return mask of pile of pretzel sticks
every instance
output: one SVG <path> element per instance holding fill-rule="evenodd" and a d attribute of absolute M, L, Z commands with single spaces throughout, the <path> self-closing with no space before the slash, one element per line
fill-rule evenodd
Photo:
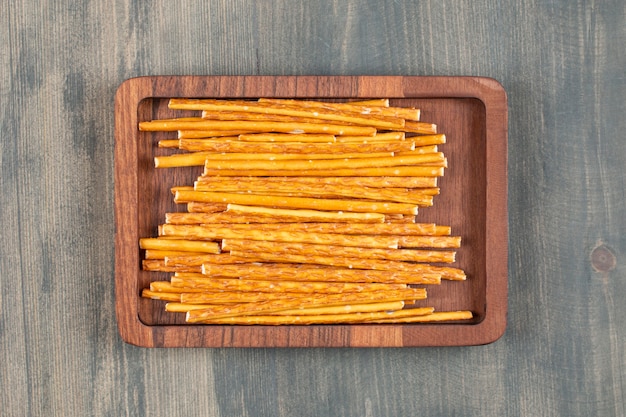
<path fill-rule="evenodd" d="M 432 206 L 439 191 L 437 181 L 447 166 L 446 156 L 436 148 L 446 140 L 434 124 L 421 122 L 419 109 L 391 107 L 388 100 L 372 100 L 344 103 L 278 99 L 241 100 L 169 99 L 169 109 L 199 112 L 196 116 L 140 122 L 139 130 L 178 132 L 178 139 L 159 140 L 158 146 L 177 149 L 171 155 L 155 157 L 155 168 L 202 166 L 204 170 L 194 183 L 172 187 L 173 199 L 187 211 L 167 213 L 156 237 L 140 238 L 139 247 L 144 251 L 143 270 L 173 273 L 168 281 L 153 281 L 141 296 L 166 301 L 165 311 L 185 314 L 186 322 L 209 324 L 262 324 L 403 323 L 471 319 L 471 311 L 436 311 L 431 307 L 416 307 L 416 301 L 427 299 L 427 286 L 446 280 L 460 281 L 466 278 L 464 271 L 451 265 L 462 238 L 452 235 L 450 226 L 415 222 L 419 207 Z"/>

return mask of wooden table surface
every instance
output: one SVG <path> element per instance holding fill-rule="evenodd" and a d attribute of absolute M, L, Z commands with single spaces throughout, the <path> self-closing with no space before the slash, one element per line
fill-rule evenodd
<path fill-rule="evenodd" d="M 626 7 L 624 1 L 370 1 L 275 1 L 143 2 L 130 0 L 89 2 L 23 0 L 2 2 L 0 9 L 0 127 L 0 221 L 3 229 L 0 251 L 0 414 L 10 416 L 71 415 L 230 416 L 474 416 L 497 415 L 625 416 L 626 393 L 626 207 Z M 509 313 L 506 334 L 496 342 L 485 346 L 444 348 L 146 349 L 125 344 L 118 335 L 114 293 L 114 93 L 121 82 L 137 75 L 471 75 L 497 78 L 507 91 L 509 108 Z"/>

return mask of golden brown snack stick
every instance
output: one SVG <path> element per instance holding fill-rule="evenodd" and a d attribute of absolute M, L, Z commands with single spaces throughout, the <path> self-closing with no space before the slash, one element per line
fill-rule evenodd
<path fill-rule="evenodd" d="M 322 177 L 345 176 L 351 177 L 360 176 L 388 176 L 411 177 L 436 177 L 443 176 L 444 172 L 444 167 L 416 166 L 399 166 L 397 167 L 355 168 L 354 169 L 304 170 L 283 170 L 251 169 L 247 170 L 205 169 L 203 173 L 204 176 L 283 176 L 287 177 L 294 176 L 303 176 Z"/>
<path fill-rule="evenodd" d="M 395 152 L 403 152 L 415 149 L 415 144 L 412 140 L 389 142 L 355 143 L 325 143 L 275 142 L 248 142 L 236 140 L 194 139 L 181 138 L 179 141 L 179 148 L 183 150 L 194 151 L 203 151 L 233 153 L 301 153 L 305 154 L 354 153 Z"/>
<path fill-rule="evenodd" d="M 293 116 L 278 114 L 270 114 L 258 113 L 243 111 L 228 111 L 202 110 L 202 118 L 212 120 L 247 120 L 290 122 L 322 123 L 328 123 L 328 120 L 310 117 Z"/>
<path fill-rule="evenodd" d="M 336 142 L 336 135 L 320 134 L 292 134 L 270 133 L 255 133 L 253 134 L 242 134 L 238 136 L 238 139 L 242 141 L 253 142 L 281 142 L 318 143 L 332 143 Z"/>
<path fill-rule="evenodd" d="M 370 323 L 421 323 L 432 322 L 447 321 L 468 320 L 474 317 L 471 311 L 441 311 L 426 315 L 420 315 L 410 316 L 405 313 L 400 314 L 392 313 L 390 314 L 391 318 L 384 318 L 376 320 L 366 320 Z M 396 313 L 403 311 L 409 311 L 413 309 L 408 309 L 406 310 L 401 310 Z M 401 316 L 406 315 L 405 318 Z"/>
<path fill-rule="evenodd" d="M 433 135 L 414 136 L 409 139 L 415 143 L 416 148 L 424 146 L 428 146 L 442 144 L 446 143 L 446 138 L 445 134 L 437 134 Z"/>
<path fill-rule="evenodd" d="M 177 225 L 165 224 L 161 226 L 162 236 L 182 237 L 193 240 L 203 240 L 224 239 L 228 238 L 235 239 L 266 240 L 289 242 L 314 243 L 321 244 L 331 244 L 341 246 L 348 246 L 382 248 L 397 248 L 397 237 L 357 235 L 352 235 L 320 233 L 295 232 L 274 230 L 270 231 L 261 228 L 246 230 L 236 230 L 230 227 L 205 227 L 197 225 Z"/>
<path fill-rule="evenodd" d="M 385 316 L 386 312 L 365 312 L 361 313 L 325 314 L 319 315 L 279 315 L 275 313 L 272 315 L 259 315 L 239 316 L 196 322 L 200 324 L 243 325 L 303 325 L 326 324 L 340 324 L 357 323 L 372 322 L 378 318 Z M 417 313 L 428 314 L 434 310 L 425 306 L 414 313 L 417 317 Z"/>
<path fill-rule="evenodd" d="M 379 260 L 366 259 L 350 257 L 326 256 L 317 256 L 301 255 L 277 253 L 257 252 L 252 253 L 245 251 L 232 250 L 230 255 L 242 257 L 246 256 L 251 260 L 255 259 L 261 262 L 290 263 L 323 265 L 361 269 L 371 269 L 389 271 L 412 271 L 416 273 L 436 274 L 440 274 L 442 279 L 453 280 L 466 280 L 465 272 L 457 268 L 435 266 L 428 264 L 397 261 Z"/>
<path fill-rule="evenodd" d="M 380 249 L 368 248 L 346 247 L 327 245 L 297 243 L 258 241 L 254 241 L 242 239 L 224 239 L 222 242 L 222 250 L 227 251 L 269 252 L 274 253 L 319 256 L 332 256 L 401 261 L 435 263 L 451 263 L 455 261 L 455 251 L 446 251 L 402 249 Z"/>
<path fill-rule="evenodd" d="M 412 133 L 423 134 L 437 134 L 437 125 L 432 123 L 428 123 L 415 121 L 409 121 L 407 120 L 404 127 L 401 130 Z"/>
<path fill-rule="evenodd" d="M 141 295 L 142 297 L 157 300 L 180 302 L 181 297 L 179 293 L 157 292 L 152 291 L 148 289 L 143 289 Z"/>
<path fill-rule="evenodd" d="M 210 152 L 194 152 L 192 153 L 181 153 L 154 157 L 154 164 L 156 168 L 167 168 L 180 167 L 199 166 L 203 166 Z"/>
<path fill-rule="evenodd" d="M 248 257 L 240 257 L 231 255 L 226 253 L 216 255 L 212 254 L 195 255 L 168 256 L 163 259 L 165 267 L 166 266 L 176 267 L 174 266 L 182 267 L 186 266 L 191 267 L 197 267 L 206 264 L 222 265 L 237 264 L 244 264 L 252 262 Z M 201 272 L 201 269 L 197 269 L 193 272 Z"/>
<path fill-rule="evenodd" d="M 413 215 L 417 214 L 417 205 L 405 203 L 382 202 L 363 200 L 329 199 L 298 197 L 289 197 L 265 195 L 249 195 L 245 194 L 198 191 L 177 191 L 174 200 L 178 203 L 187 203 L 191 201 L 245 205 L 252 205 L 281 208 L 296 209 L 307 209 L 327 211 L 344 211 L 362 213 L 393 213 Z"/>
<path fill-rule="evenodd" d="M 142 262 L 142 269 L 146 271 L 159 272 L 186 272 L 201 273 L 202 270 L 201 267 L 195 266 L 166 266 L 164 260 L 158 259 L 144 259 Z"/>
<path fill-rule="evenodd" d="M 341 143 L 351 143 L 349 142 L 358 143 L 385 142 L 404 141 L 406 137 L 404 132 L 385 132 L 381 133 L 377 132 L 375 136 L 347 136 L 347 135 L 336 137 L 336 142 Z"/>
<path fill-rule="evenodd" d="M 430 145 L 418 146 L 416 145 L 415 149 L 411 150 L 412 151 L 395 152 L 394 155 L 397 156 L 407 156 L 419 154 L 425 154 L 434 153 L 438 152 L 438 146 L 436 145 Z M 412 140 L 415 138 L 411 138 Z"/>
<path fill-rule="evenodd" d="M 234 141 L 238 140 L 238 135 L 251 132 L 248 130 L 178 130 L 177 136 L 179 140 L 179 147 L 180 145 L 180 139 L 209 139 L 223 141 Z"/>
<path fill-rule="evenodd" d="M 370 283 L 353 283 L 333 282 L 311 281 L 291 281 L 283 280 L 279 281 L 259 280 L 252 280 L 235 278 L 211 277 L 205 275 L 201 278 L 172 277 L 171 282 L 172 286 L 207 290 L 207 292 L 228 291 L 254 292 L 265 293 L 330 294 L 356 292 L 379 291 L 393 291 L 406 288 L 406 284 Z"/>
<path fill-rule="evenodd" d="M 191 304 L 202 304 L 227 305 L 223 307 L 239 306 L 248 303 L 258 303 L 272 301 L 281 301 L 298 299 L 304 296 L 293 293 L 266 293 L 252 292 L 230 291 L 220 291 L 214 292 L 204 291 L 199 293 L 191 292 L 186 292 L 180 293 L 180 302 Z"/>
<path fill-rule="evenodd" d="M 325 211 L 301 209 L 287 209 L 267 207 L 239 205 L 240 204 L 228 204 L 226 212 L 234 214 L 260 216 L 283 219 L 286 222 L 334 222 L 357 223 L 383 223 L 385 218 L 385 214 L 362 212 L 356 213 L 341 211 Z"/>
<path fill-rule="evenodd" d="M 258 102 L 282 104 L 293 106 L 301 106 L 307 108 L 319 108 L 340 111 L 356 112 L 365 115 L 379 115 L 398 117 L 410 120 L 419 120 L 420 114 L 419 109 L 404 107 L 389 107 L 388 100 L 386 101 L 387 105 L 385 106 L 380 105 L 381 101 L 372 101 L 337 103 L 331 102 L 305 100 L 284 99 L 261 98 Z"/>
<path fill-rule="evenodd" d="M 164 260 L 167 256 L 184 256 L 203 255 L 206 253 L 198 252 L 179 251 L 173 250 L 166 250 L 147 249 L 145 252 L 144 259 L 160 259 Z"/>
<path fill-rule="evenodd" d="M 269 161 L 259 160 L 240 161 L 238 160 L 221 160 L 207 159 L 204 167 L 208 170 L 214 169 L 237 170 L 242 170 L 244 176 L 246 170 L 250 169 L 283 170 L 324 170 L 365 168 L 384 167 L 407 166 L 430 164 L 444 162 L 445 160 L 443 153 L 439 152 L 431 154 L 419 154 L 406 156 L 374 158 L 352 158 L 320 160 L 273 160 Z"/>
<path fill-rule="evenodd" d="M 296 222 L 275 223 L 270 223 L 261 225 L 253 224 L 236 224 L 227 226 L 234 230 L 263 230 L 318 233 L 331 233 L 351 235 L 394 236 L 438 236 L 438 230 L 441 226 L 431 223 L 389 224 L 382 223 L 378 224 L 362 223 L 322 223 L 314 222 L 308 223 Z M 206 227 L 213 228 L 224 227 L 217 223 L 213 224 L 208 222 L 201 222 Z M 455 238 L 452 242 L 456 244 L 457 240 Z"/>
<path fill-rule="evenodd" d="M 175 120 L 169 121 L 154 120 L 139 123 L 139 131 L 168 131 L 191 130 L 216 130 L 239 131 L 262 132 L 293 133 L 315 133 L 336 135 L 373 136 L 376 132 L 376 128 L 368 126 L 308 123 L 260 121 L 233 121 L 211 120 L 202 119 L 204 121 L 179 121 Z"/>
<path fill-rule="evenodd" d="M 246 176 L 232 177 L 201 176 L 197 179 L 196 184 L 209 185 L 224 182 L 229 182 L 238 186 L 242 189 L 253 188 L 258 184 L 273 183 L 281 183 L 288 182 L 296 185 L 302 188 L 311 185 L 325 184 L 332 185 L 340 185 L 348 187 L 392 188 L 432 188 L 437 187 L 437 177 L 287 177 L 250 177 Z"/>
<path fill-rule="evenodd" d="M 393 301 L 420 300 L 426 298 L 426 290 L 415 288 L 409 288 L 402 290 L 383 292 L 346 293 L 344 294 L 312 294 L 301 298 L 267 301 L 242 304 L 231 306 L 222 306 L 201 310 L 194 310 L 187 313 L 186 321 L 191 322 L 196 322 L 208 319 L 213 319 L 246 315 L 251 314 L 263 314 L 274 313 L 282 310 L 319 307 L 326 307 L 343 305 L 353 303 L 365 303 L 370 302 Z M 180 302 L 185 302 L 182 296 Z"/>
<path fill-rule="evenodd" d="M 351 304 L 339 306 L 311 308 L 292 310 L 285 310 L 274 313 L 270 316 L 300 316 L 323 315 L 344 314 L 365 313 L 385 311 L 393 311 L 402 309 L 404 305 L 404 301 L 396 301 L 394 302 L 371 303 L 363 304 Z M 213 307 L 213 305 L 207 304 L 189 304 L 174 302 L 166 303 L 166 311 L 173 312 L 186 312 L 192 310 L 196 310 Z"/>
<path fill-rule="evenodd" d="M 214 242 L 203 242 L 181 239 L 171 239 L 149 238 L 140 238 L 139 243 L 140 249 L 171 250 L 193 252 L 198 252 L 216 254 L 220 253 L 220 247 L 218 243 Z"/>
<path fill-rule="evenodd" d="M 336 111 L 339 109 L 327 109 L 320 107 L 313 109 L 309 109 L 301 105 L 297 106 L 281 104 L 245 101 L 241 100 L 185 99 L 170 99 L 169 108 L 176 109 L 238 112 L 253 112 L 267 114 L 275 114 L 300 117 L 322 119 L 338 123 L 346 123 L 390 129 L 400 129 L 404 127 L 404 119 L 397 117 L 386 116 L 371 114 L 364 115 L 354 111 Z"/>
<path fill-rule="evenodd" d="M 202 289 L 197 289 L 177 287 L 172 286 L 171 281 L 154 281 L 150 283 L 150 291 L 157 292 L 168 292 L 172 293 L 193 292 L 202 292 Z"/>
<path fill-rule="evenodd" d="M 237 278 L 271 280 L 323 281 L 334 282 L 369 282 L 392 283 L 436 285 L 441 283 L 441 275 L 437 273 L 417 273 L 413 271 L 385 271 L 365 269 L 354 269 L 339 267 L 300 264 L 278 263 L 273 263 L 258 264 L 253 263 L 244 265 L 218 265 L 204 264 L 202 270 L 203 274 L 210 275 Z"/>
<path fill-rule="evenodd" d="M 194 187 L 195 191 L 205 191 L 235 193 L 242 193 L 258 195 L 279 195 L 291 197 L 341 198 L 355 198 L 414 204 L 420 206 L 429 206 L 433 204 L 433 196 L 438 194 L 439 188 L 410 189 L 402 188 L 376 188 L 353 186 L 346 186 L 338 184 L 309 184 L 306 188 L 296 183 L 271 181 L 263 182 L 259 181 L 255 184 L 238 182 L 216 181 L 211 183 L 196 181 Z"/>
<path fill-rule="evenodd" d="M 212 203 L 192 202 L 188 202 L 187 205 L 187 211 L 191 213 L 218 213 L 226 211 L 228 205 L 225 203 Z"/>
<path fill-rule="evenodd" d="M 400 247 L 405 248 L 459 248 L 461 244 L 461 236 L 438 236 L 401 236 L 398 238 Z"/>

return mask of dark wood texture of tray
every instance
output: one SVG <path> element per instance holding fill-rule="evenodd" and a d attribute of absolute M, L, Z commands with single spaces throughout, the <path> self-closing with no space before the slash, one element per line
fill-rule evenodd
<path fill-rule="evenodd" d="M 390 347 L 475 345 L 491 343 L 502 335 L 506 326 L 507 300 L 507 97 L 501 85 L 493 79 L 476 77 L 337 76 L 157 76 L 133 78 L 119 86 L 115 99 L 115 127 L 116 309 L 119 331 L 125 342 L 144 347 Z M 163 222 L 165 212 L 182 210 L 173 204 L 170 187 L 174 185 L 191 185 L 202 169 L 154 169 L 153 156 L 169 152 L 155 146 L 159 139 L 176 137 L 171 133 L 138 132 L 137 125 L 139 121 L 184 115 L 166 108 L 169 97 L 210 98 L 246 98 L 271 97 L 334 100 L 389 98 L 393 106 L 414 106 L 421 109 L 421 120 L 438 124 L 438 131 L 447 135 L 447 143 L 439 147 L 448 157 L 449 167 L 440 181 L 441 194 L 435 198 L 434 207 L 420 209 L 418 221 L 451 225 L 453 234 L 463 236 L 463 246 L 457 253 L 456 267 L 464 268 L 469 278 L 463 282 L 448 282 L 428 287 L 429 298 L 419 305 L 432 305 L 438 310 L 472 310 L 476 318 L 468 322 L 389 325 L 235 326 L 184 324 L 179 314 L 165 313 L 163 302 L 141 298 L 140 293 L 152 280 L 167 279 L 168 274 L 141 271 L 140 237 L 156 236 L 157 225 Z"/>

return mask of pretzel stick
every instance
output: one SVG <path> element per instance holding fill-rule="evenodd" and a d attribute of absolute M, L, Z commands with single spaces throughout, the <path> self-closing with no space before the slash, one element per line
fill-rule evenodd
<path fill-rule="evenodd" d="M 238 140 L 238 136 L 241 134 L 250 133 L 250 130 L 178 130 L 177 136 L 179 140 L 182 139 L 210 139 L 223 141 L 234 140 Z"/>
<path fill-rule="evenodd" d="M 276 313 L 273 315 L 260 315 L 240 316 L 215 319 L 209 319 L 197 322 L 201 324 L 260 325 L 303 325 L 326 324 L 342 324 L 371 322 L 378 318 L 385 317 L 386 312 L 365 312 L 363 313 L 326 314 L 320 315 L 289 315 L 281 316 Z M 420 314 L 429 315 L 434 309 L 426 307 L 414 312 L 415 315 Z"/>
<path fill-rule="evenodd" d="M 238 140 L 250 142 L 288 142 L 311 143 L 331 143 L 336 142 L 336 135 L 318 134 L 291 134 L 287 133 L 283 134 L 279 133 L 255 133 L 253 134 L 242 134 L 238 136 Z"/>
<path fill-rule="evenodd" d="M 416 147 L 427 146 L 442 144 L 446 143 L 446 136 L 443 134 L 437 134 L 433 135 L 415 136 L 408 139 L 414 142 Z"/>
<path fill-rule="evenodd" d="M 258 184 L 274 182 L 282 183 L 287 182 L 302 187 L 319 184 L 340 185 L 348 187 L 392 188 L 430 188 L 437 187 L 437 177 L 329 177 L 266 177 L 264 178 L 244 176 L 240 177 L 227 177 L 201 176 L 197 179 L 196 184 L 209 185 L 221 182 L 230 182 L 234 184 L 238 184 L 242 189 L 249 188 L 253 188 Z"/>
<path fill-rule="evenodd" d="M 179 148 L 183 150 L 194 151 L 203 151 L 233 153 L 300 153 L 304 154 L 355 153 L 389 152 L 403 152 L 415 149 L 415 143 L 409 140 L 405 141 L 361 143 L 314 143 L 286 142 L 247 142 L 235 140 L 195 139 L 180 138 L 179 141 Z"/>
<path fill-rule="evenodd" d="M 361 269 L 353 269 L 341 267 L 335 267 L 314 265 L 281 263 L 271 264 L 258 264 L 253 263 L 244 265 L 221 265 L 203 264 L 202 273 L 211 276 L 218 276 L 236 278 L 271 280 L 323 281 L 334 282 L 367 282 L 438 285 L 441 281 L 441 275 L 437 273 L 417 273 L 413 271 L 400 271 Z M 187 275 L 183 273 L 176 273 L 182 276 Z"/>
<path fill-rule="evenodd" d="M 305 170 L 309 169 L 322 170 L 385 167 L 406 166 L 427 164 L 435 162 L 444 162 L 444 154 L 439 152 L 431 154 L 419 154 L 407 156 L 395 157 L 344 159 L 314 160 L 280 160 L 264 161 L 252 160 L 248 161 L 228 160 L 216 160 L 208 159 L 205 163 L 205 169 L 247 170 L 252 169 L 281 170 Z"/>
<path fill-rule="evenodd" d="M 466 280 L 465 273 L 461 270 L 456 268 L 435 266 L 426 264 L 396 261 L 380 260 L 371 260 L 351 257 L 298 255 L 278 253 L 258 252 L 250 253 L 245 251 L 231 250 L 231 255 L 242 257 L 246 256 L 251 260 L 257 260 L 261 262 L 285 262 L 322 265 L 352 268 L 363 269 L 371 269 L 389 271 L 412 271 L 416 273 L 436 274 L 440 274 L 442 279 L 453 280 Z"/>
<path fill-rule="evenodd" d="M 299 222 L 299 224 L 310 221 L 334 223 L 339 221 L 344 222 L 359 222 L 359 224 L 369 224 L 381 222 L 381 217 L 356 218 L 347 218 L 345 214 L 323 218 L 308 218 L 301 213 L 297 216 L 283 215 L 278 215 L 274 217 L 239 214 L 234 214 L 230 212 L 220 213 L 184 212 L 176 213 L 165 213 L 165 222 L 171 224 L 213 224 L 230 225 L 239 224 L 262 223 L 267 225 L 280 223 Z M 336 214 L 331 212 L 318 212 L 327 215 L 331 215 Z M 363 215 L 368 213 L 359 213 Z"/>
<path fill-rule="evenodd" d="M 367 126 L 338 125 L 330 124 L 278 122 L 248 121 L 228 121 L 214 120 L 192 121 L 180 121 L 174 120 L 170 121 L 152 120 L 153 121 L 139 122 L 139 131 L 168 131 L 191 130 L 219 130 L 238 131 L 261 132 L 294 133 L 316 133 L 336 135 L 352 135 L 373 136 L 376 132 L 376 128 Z"/>
<path fill-rule="evenodd" d="M 279 304 L 285 301 L 303 298 L 297 294 L 291 293 L 266 293 L 252 292 L 230 291 L 218 291 L 214 292 L 205 291 L 197 293 L 191 292 L 186 292 L 180 293 L 180 297 L 179 301 L 183 303 L 194 304 L 207 304 L 220 305 L 216 307 L 222 307 L 223 304 L 225 308 L 239 307 L 248 303 L 252 305 L 264 302 L 273 301 Z"/>
<path fill-rule="evenodd" d="M 210 203 L 192 202 L 188 202 L 187 205 L 187 211 L 193 213 L 199 212 L 204 213 L 217 213 L 224 212 L 227 208 L 228 205 L 225 203 Z"/>
<path fill-rule="evenodd" d="M 412 133 L 423 134 L 437 134 L 437 127 L 435 124 L 415 121 L 406 121 L 404 126 L 401 130 Z"/>
<path fill-rule="evenodd" d="M 146 271 L 157 272 L 182 272 L 197 273 L 201 273 L 202 268 L 197 266 L 166 266 L 164 260 L 160 259 L 143 259 L 142 262 L 142 270 Z"/>
<path fill-rule="evenodd" d="M 240 205 L 238 204 L 228 204 L 225 212 L 234 214 L 273 217 L 281 219 L 285 222 L 321 222 L 374 223 L 383 223 L 386 215 L 378 213 L 354 213 L 342 211 L 326 211 L 299 209 L 286 209 L 266 207 Z"/>
<path fill-rule="evenodd" d="M 254 230 L 299 232 L 320 233 L 330 233 L 352 235 L 391 236 L 395 236 L 399 238 L 401 236 L 441 236 L 439 228 L 445 227 L 430 223 L 390 224 L 381 223 L 377 224 L 365 223 L 321 223 L 315 222 L 309 223 L 295 222 L 287 223 L 269 223 L 260 225 L 254 224 L 235 224 L 226 226 L 233 230 L 245 231 Z M 444 248 L 448 247 L 445 243 L 449 243 L 451 247 L 455 248 L 459 247 L 459 239 L 455 237 L 449 240 L 437 238 L 437 247 Z M 226 227 L 218 223 L 208 222 L 198 222 L 207 228 L 213 228 Z M 424 242 L 429 242 L 433 239 L 424 239 Z M 187 213 L 175 213 L 173 214 L 183 215 Z"/>
<path fill-rule="evenodd" d="M 337 137 L 335 138 L 336 142 L 341 143 L 359 143 L 382 142 L 387 142 L 404 141 L 406 137 L 404 132 L 387 132 L 381 133 L 377 132 L 375 136 L 350 136 L 346 135 Z"/>
<path fill-rule="evenodd" d="M 271 182 L 264 184 L 258 184 L 254 187 L 241 187 L 237 184 L 231 184 L 223 182 L 219 182 L 209 185 L 204 185 L 197 182 L 193 188 L 197 191 L 207 191 L 250 194 L 259 195 L 278 195 L 292 197 L 307 197 L 311 196 L 319 198 L 356 198 L 413 204 L 420 206 L 431 206 L 433 202 L 433 195 L 438 194 L 438 189 L 410 189 L 387 188 L 349 187 L 338 185 L 310 185 L 304 188 L 289 182 L 280 183 L 276 182 Z"/>
<path fill-rule="evenodd" d="M 169 103 L 168 107 L 172 109 L 243 112 L 251 112 L 321 119 L 342 123 L 348 123 L 390 129 L 399 129 L 404 127 L 405 122 L 403 118 L 368 114 L 363 116 L 360 112 L 348 111 L 336 111 L 336 109 L 325 109 L 321 107 L 313 109 L 308 109 L 302 106 L 292 106 L 280 104 L 244 101 L 240 100 L 182 99 L 171 99 Z"/>
<path fill-rule="evenodd" d="M 285 99 L 260 98 L 258 102 L 265 103 L 272 103 L 306 107 L 307 108 L 319 108 L 343 111 L 358 112 L 365 115 L 378 114 L 389 116 L 400 117 L 405 119 L 418 121 L 420 116 L 420 109 L 400 107 L 388 107 L 388 101 L 386 106 L 381 106 L 374 102 L 358 102 L 336 103 L 317 101 L 313 101 Z"/>
<path fill-rule="evenodd" d="M 154 281 L 150 283 L 150 291 L 157 292 L 162 292 L 177 293 L 179 294 L 183 292 L 201 292 L 204 290 L 200 289 L 184 288 L 172 286 L 171 281 Z"/>
<path fill-rule="evenodd" d="M 188 312 L 186 318 L 187 322 L 196 322 L 208 319 L 214 319 L 228 317 L 240 316 L 253 313 L 258 314 L 274 313 L 282 310 L 318 307 L 326 307 L 342 305 L 353 303 L 359 303 L 389 301 L 421 300 L 426 298 L 426 290 L 419 289 L 408 288 L 404 290 L 390 291 L 382 293 L 378 292 L 351 293 L 339 294 L 313 294 L 301 299 L 294 299 L 276 300 L 254 303 L 239 304 L 232 306 L 222 306 L 201 310 L 196 310 Z M 180 301 L 184 302 L 182 296 Z"/>
<path fill-rule="evenodd" d="M 397 237 L 377 236 L 332 234 L 299 232 L 279 231 L 268 231 L 261 228 L 242 231 L 233 229 L 229 227 L 206 227 L 194 225 L 179 225 L 163 224 L 160 229 L 163 236 L 182 237 L 200 240 L 225 239 L 229 238 L 234 239 L 267 240 L 282 242 L 292 242 L 307 243 L 328 244 L 342 246 L 368 247 L 375 248 L 397 248 Z M 246 254 L 241 257 L 245 258 Z"/>
<path fill-rule="evenodd" d="M 177 251 L 173 250 L 155 250 L 149 249 L 145 251 L 144 259 L 160 259 L 164 260 L 167 256 L 187 256 L 204 255 L 204 253 L 200 252 Z"/>
<path fill-rule="evenodd" d="M 457 236 L 399 236 L 398 239 L 400 247 L 407 248 L 459 248 L 461 245 L 461 237 Z"/>
<path fill-rule="evenodd" d="M 261 169 L 237 170 L 215 169 L 204 169 L 203 176 L 241 176 L 245 175 L 252 176 L 283 176 L 287 177 L 296 176 L 330 177 L 337 176 L 346 176 L 350 177 L 361 176 L 388 176 L 411 177 L 439 177 L 444 175 L 444 167 L 416 166 L 400 166 L 396 167 L 364 168 L 318 170 L 314 169 L 308 170 L 275 170 Z"/>
<path fill-rule="evenodd" d="M 286 281 L 250 280 L 235 278 L 222 278 L 214 277 L 208 278 L 205 276 L 202 278 L 190 278 L 172 277 L 171 282 L 173 286 L 206 290 L 210 292 L 223 291 L 232 291 L 274 293 L 280 293 L 333 294 L 355 292 L 380 291 L 393 291 L 407 288 L 405 284 L 360 283 L 323 282 L 307 281 L 309 282 L 297 281 Z"/>
<path fill-rule="evenodd" d="M 437 263 L 452 263 L 455 259 L 455 252 L 451 251 L 384 249 L 365 248 L 328 245 L 293 243 L 282 242 L 254 241 L 243 239 L 224 239 L 222 242 L 222 250 L 227 251 L 269 252 L 277 254 L 286 254 L 321 256 L 332 256 L 401 261 Z"/>
<path fill-rule="evenodd" d="M 288 316 L 293 315 L 302 316 L 321 315 L 344 314 L 364 313 L 386 311 L 393 311 L 402 309 L 404 305 L 404 301 L 396 301 L 394 302 L 368 303 L 366 304 L 353 304 L 330 307 L 322 307 L 291 310 L 285 310 L 274 313 L 270 316 Z M 166 304 L 165 311 L 172 312 L 186 312 L 192 310 L 204 309 L 213 307 L 213 305 L 201 304 L 188 304 L 176 302 L 171 302 Z"/>
<path fill-rule="evenodd" d="M 384 202 L 379 202 L 363 200 L 328 199 L 322 199 L 302 197 L 289 197 L 265 195 L 248 195 L 244 194 L 181 190 L 176 192 L 174 201 L 178 203 L 187 203 L 191 201 L 207 202 L 212 203 L 224 203 L 246 205 L 257 205 L 262 206 L 295 209 L 307 209 L 331 211 L 343 211 L 363 213 L 391 213 L 408 214 L 413 215 L 417 214 L 417 207 L 415 204 Z"/>
<path fill-rule="evenodd" d="M 161 148 L 178 148 L 179 144 L 179 140 L 177 139 L 166 139 L 158 141 L 158 147 Z"/>
<path fill-rule="evenodd" d="M 180 239 L 170 239 L 148 238 L 140 238 L 139 243 L 140 249 L 171 250 L 193 252 L 200 252 L 214 254 L 220 253 L 220 248 L 218 243 L 214 242 L 203 242 Z"/>
<path fill-rule="evenodd" d="M 143 289 L 141 295 L 142 297 L 157 300 L 169 301 L 176 302 L 180 302 L 181 298 L 180 293 L 158 292 L 152 291 L 148 289 Z"/>
<path fill-rule="evenodd" d="M 405 314 L 397 314 L 404 310 L 399 311 L 388 314 L 391 317 L 375 320 L 377 319 L 370 319 L 365 322 L 372 323 L 420 323 L 433 322 L 446 321 L 467 320 L 473 318 L 473 315 L 471 311 L 465 311 L 433 312 L 432 314 L 419 316 L 401 317 Z"/>

